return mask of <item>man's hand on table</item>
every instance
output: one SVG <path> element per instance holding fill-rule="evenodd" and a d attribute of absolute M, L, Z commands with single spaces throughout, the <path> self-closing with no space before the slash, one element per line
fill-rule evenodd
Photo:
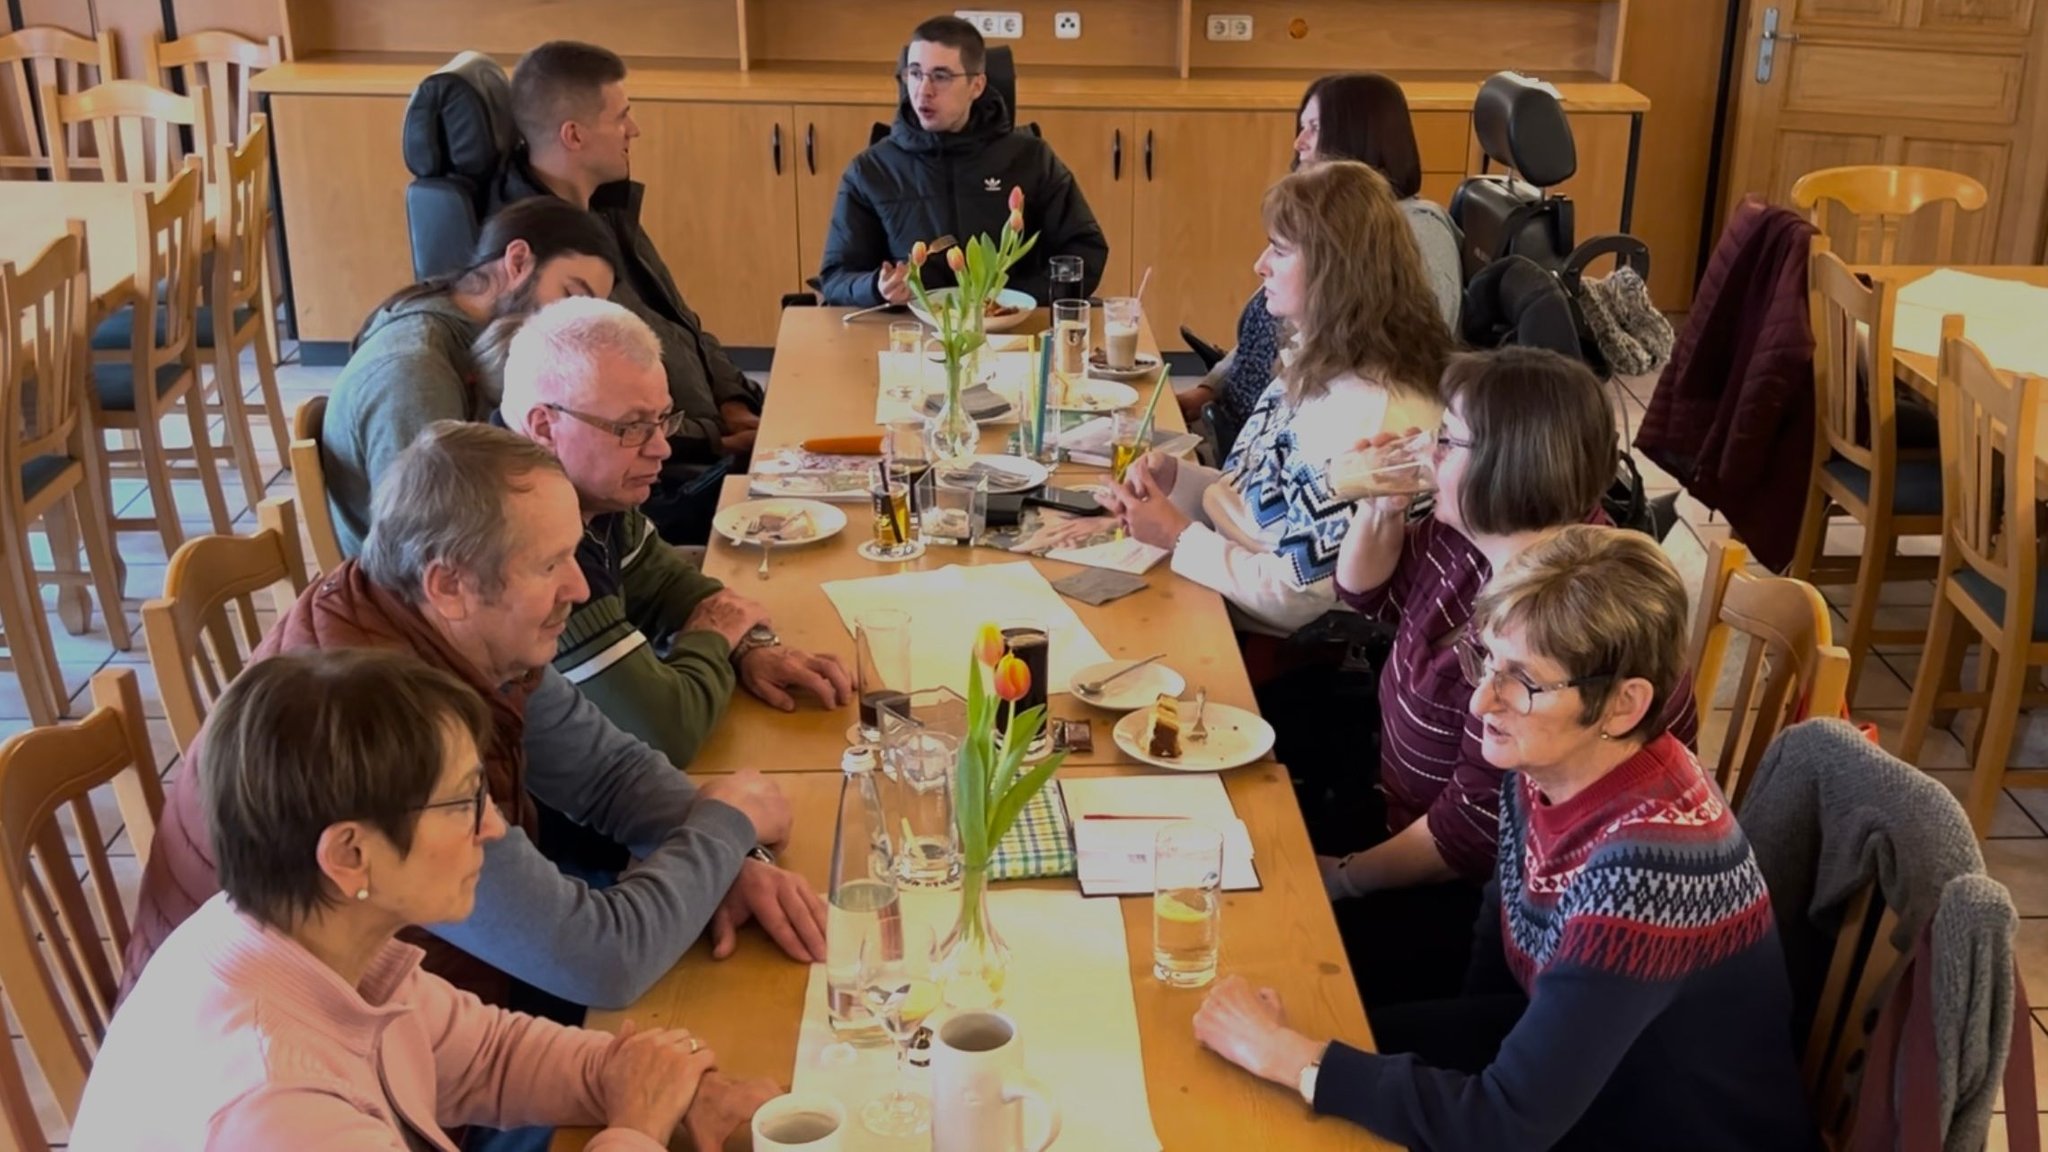
<path fill-rule="evenodd" d="M 823 962 L 826 958 L 826 908 L 822 899 L 799 875 L 750 857 L 711 920 L 712 957 L 719 960 L 730 957 L 736 948 L 737 930 L 751 919 L 758 921 L 763 929 L 791 958 L 805 962 Z"/>
<path fill-rule="evenodd" d="M 788 800 L 777 786 L 758 770 L 750 768 L 727 775 L 707 777 L 699 781 L 699 799 L 720 801 L 738 810 L 751 821 L 757 843 L 773 848 L 787 843 L 793 818 Z"/>
<path fill-rule="evenodd" d="M 747 1129 L 753 1115 L 765 1103 L 783 1091 L 774 1081 L 764 1079 L 734 1080 L 714 1071 L 703 1076 L 694 1102 L 683 1120 L 683 1126 L 697 1152 L 719 1152 L 736 1133 Z"/>
<path fill-rule="evenodd" d="M 737 648 L 749 630 L 768 621 L 766 607 L 729 589 L 723 589 L 698 603 L 683 626 L 686 631 L 715 631 L 727 640 L 729 648 Z"/>
<path fill-rule="evenodd" d="M 745 655 L 738 664 L 740 680 L 747 690 L 767 704 L 784 712 L 794 712 L 797 706 L 793 693 L 799 690 L 815 697 L 827 711 L 842 708 L 852 701 L 854 690 L 851 678 L 839 660 L 833 656 L 809 653 L 787 646 L 757 647 Z"/>
<path fill-rule="evenodd" d="M 761 417 L 744 403 L 736 400 L 727 400 L 719 406 L 720 415 L 727 432 L 740 432 L 758 429 L 761 423 Z"/>

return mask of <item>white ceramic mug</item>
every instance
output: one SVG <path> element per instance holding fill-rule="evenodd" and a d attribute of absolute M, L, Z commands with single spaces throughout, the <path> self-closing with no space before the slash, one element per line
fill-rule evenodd
<path fill-rule="evenodd" d="M 844 1107 L 832 1097 L 818 1093 L 790 1093 L 771 1099 L 759 1108 L 752 1119 L 753 1148 L 758 1152 L 844 1152 L 847 1119 Z"/>
<path fill-rule="evenodd" d="M 966 1012 L 949 1017 L 935 1032 L 931 1059 L 933 1152 L 1045 1152 L 1061 1132 L 1062 1116 L 1047 1087 L 1024 1072 L 1022 1047 L 1014 1020 L 997 1012 Z M 1026 1145 L 1024 1113 L 1028 1104 L 1036 1104 L 1047 1116 L 1043 1137 Z"/>

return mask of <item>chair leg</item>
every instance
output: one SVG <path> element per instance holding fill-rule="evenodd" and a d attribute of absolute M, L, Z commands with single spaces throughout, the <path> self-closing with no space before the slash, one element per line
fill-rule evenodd
<path fill-rule="evenodd" d="M 9 659 L 23 692 L 32 723 L 40 726 L 55 725 L 68 711 L 68 694 L 63 690 L 61 669 L 54 657 L 39 597 L 35 596 L 24 531 L 0 545 L 0 575 L 4 575 L 6 586 L 0 589 L 0 629 L 6 633 Z"/>
<path fill-rule="evenodd" d="M 1866 531 L 1865 544 L 1848 613 L 1848 628 L 1845 644 L 1851 661 L 1846 688 L 1847 698 L 1853 704 L 1860 673 L 1869 655 L 1876 614 L 1892 547 L 1888 519 L 1874 516 Z"/>
<path fill-rule="evenodd" d="M 203 393 L 197 379 L 181 399 L 191 430 L 194 462 L 215 531 L 222 535 L 232 534 L 232 518 L 229 514 L 218 473 L 218 466 L 207 425 Z"/>
<path fill-rule="evenodd" d="M 1808 580 L 1821 553 L 1825 534 L 1829 498 L 1816 483 L 1809 492 L 1793 559 L 1786 574 L 1798 579 Z"/>
<path fill-rule="evenodd" d="M 150 494 L 153 515 L 164 549 L 166 563 L 184 542 L 181 515 L 175 500 L 175 493 L 169 476 L 167 450 L 163 444 L 158 423 L 152 419 L 140 420 L 133 432 L 137 442 L 146 485 Z"/>
<path fill-rule="evenodd" d="M 1919 669 L 1915 678 L 1898 748 L 1898 757 L 1910 763 L 1917 763 L 1933 713 L 1936 699 L 1955 674 L 1941 654 L 1954 647 L 1951 639 L 1958 630 L 1959 614 L 1948 600 L 1944 589 L 1938 583 L 1930 617 L 1929 630 Z"/>
<path fill-rule="evenodd" d="M 1981 748 L 1989 717 L 1990 700 L 1999 667 L 2004 663 L 2004 656 L 1988 642 L 1981 647 L 1975 679 L 1973 696 L 1981 702 L 1978 720 L 1964 740 L 1968 757 L 1974 763 Z"/>
<path fill-rule="evenodd" d="M 249 424 L 249 415 L 242 391 L 238 360 L 231 341 L 226 344 L 217 343 L 214 352 L 214 385 L 226 431 L 226 446 L 240 475 L 248 508 L 253 509 L 261 503 L 264 486 L 264 476 L 255 451 Z"/>
<path fill-rule="evenodd" d="M 80 566 L 81 547 L 79 526 L 75 518 L 76 508 L 68 498 L 49 507 L 42 517 L 57 576 L 57 609 L 60 620 L 70 635 L 83 635 L 91 628 L 92 599 L 84 584 L 84 573 Z M 37 579 L 32 560 L 24 560 L 29 577 L 28 596 L 36 599 Z"/>
<path fill-rule="evenodd" d="M 1966 661 L 1970 646 L 1976 637 L 1975 628 L 1952 628 L 1946 652 L 1939 654 L 1942 662 L 1941 684 L 1961 686 L 1963 665 Z M 1952 732 L 1958 713 L 1956 709 L 1937 706 L 1930 720 L 1932 725 Z M 1923 661 L 1934 657 L 1934 650 L 1930 648 L 1922 654 Z"/>
<path fill-rule="evenodd" d="M 291 436 L 276 376 L 277 352 L 273 342 L 274 330 L 270 324 L 258 328 L 252 341 L 263 409 L 267 417 L 280 467 L 289 470 L 290 464 L 289 447 Z"/>
<path fill-rule="evenodd" d="M 2021 653 L 2001 653 L 1980 729 L 1981 740 L 1973 760 L 1973 772 L 1966 805 L 1973 827 L 1980 841 L 1986 837 L 2002 782 L 2014 735 L 2029 665 Z M 1987 644 L 1985 655 L 1989 657 L 1991 645 Z"/>
<path fill-rule="evenodd" d="M 132 650 L 132 635 L 120 595 L 119 576 L 114 556 L 111 515 L 101 502 L 104 495 L 96 469 L 88 467 L 85 481 L 70 494 L 83 532 L 85 549 L 92 582 L 100 601 L 110 640 L 115 650 L 125 652 Z"/>

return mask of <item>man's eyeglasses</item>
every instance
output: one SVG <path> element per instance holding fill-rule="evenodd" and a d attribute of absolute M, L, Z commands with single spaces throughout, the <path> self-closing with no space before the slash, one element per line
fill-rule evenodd
<path fill-rule="evenodd" d="M 668 439 L 680 433 L 687 419 L 686 413 L 671 411 L 652 420 L 630 421 L 616 421 L 575 410 L 558 404 L 546 403 L 541 406 L 551 411 L 568 416 L 595 428 L 613 433 L 623 448 L 640 448 L 649 442 L 658 434 Z"/>
<path fill-rule="evenodd" d="M 415 810 L 426 811 L 469 808 L 472 813 L 472 837 L 480 836 L 486 807 L 490 802 L 487 775 L 479 772 L 475 793 L 471 796 L 459 799 L 428 803 Z"/>
<path fill-rule="evenodd" d="M 1518 671 L 1493 668 L 1493 658 L 1473 635 L 1468 634 L 1458 639 L 1455 646 L 1461 672 L 1466 683 L 1476 689 L 1489 682 L 1498 699 L 1512 711 L 1525 716 L 1530 714 L 1537 696 L 1612 678 L 1611 672 L 1574 678 L 1547 685 L 1537 684 Z"/>
<path fill-rule="evenodd" d="M 939 69 L 928 72 L 916 66 L 909 66 L 898 72 L 898 77 L 909 89 L 916 89 L 928 80 L 936 89 L 944 90 L 957 81 L 981 74 L 977 72 L 955 72 L 949 69 Z"/>

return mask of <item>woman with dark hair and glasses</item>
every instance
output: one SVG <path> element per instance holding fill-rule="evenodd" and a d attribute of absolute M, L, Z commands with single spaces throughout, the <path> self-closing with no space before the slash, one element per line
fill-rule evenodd
<path fill-rule="evenodd" d="M 1327 160 L 1359 160 L 1386 177 L 1415 239 L 1427 280 L 1447 327 L 1455 334 L 1462 300 L 1461 237 L 1443 207 L 1421 197 L 1422 163 L 1408 107 L 1400 84 L 1378 73 L 1342 73 L 1320 78 L 1308 86 L 1298 111 L 1292 168 Z M 1278 355 L 1278 322 L 1263 306 L 1262 296 L 1255 292 L 1240 315 L 1237 346 L 1197 386 L 1177 394 L 1185 420 L 1192 425 L 1211 401 L 1218 405 L 1219 443 L 1232 441 L 1274 373 Z"/>
<path fill-rule="evenodd" d="M 386 467 L 427 425 L 442 419 L 482 421 L 496 405 L 503 350 L 517 321 L 539 306 L 570 296 L 610 296 L 618 260 L 612 236 L 598 217 L 561 199 L 542 197 L 511 204 L 485 222 L 469 267 L 401 289 L 373 312 L 356 338 L 350 360 L 335 382 L 321 427 L 321 454 L 337 539 L 345 555 L 356 555 L 368 533 L 372 488 Z"/>
<path fill-rule="evenodd" d="M 1430 517 L 1411 521 L 1406 497 L 1361 500 L 1336 564 L 1338 598 L 1395 629 L 1393 647 L 1378 676 L 1380 761 L 1323 783 L 1331 791 L 1330 806 L 1356 822 L 1347 840 L 1318 844 L 1321 851 L 1362 850 L 1319 859 L 1368 1006 L 1451 994 L 1465 965 L 1480 891 L 1496 864 L 1501 769 L 1485 754 L 1483 726 L 1468 710 L 1471 694 L 1459 671 L 1454 644 L 1468 629 L 1474 602 L 1491 577 L 1533 545 L 1570 524 L 1606 522 L 1599 501 L 1616 472 L 1617 431 L 1610 400 L 1584 364 L 1547 351 L 1513 348 L 1454 357 L 1441 382 L 1446 407 L 1434 454 L 1435 501 Z M 1697 725 L 1690 690 L 1672 696 L 1667 726 L 1689 744 Z M 1391 930 L 1400 933 L 1401 950 L 1373 946 Z"/>
<path fill-rule="evenodd" d="M 478 746 L 490 742 L 490 713 L 474 689 L 407 653 L 345 649 L 277 655 L 243 671 L 215 705 L 197 767 L 222 890 L 172 933 L 119 1010 L 94 1062 L 72 1137 L 75 1146 L 105 1151 L 324 1148 L 455 1151 L 447 1129 L 471 1125 L 609 1125 L 591 1146 L 658 1152 L 685 1121 L 716 1058 L 685 1030 L 650 1030 L 613 1037 L 489 1006 L 421 968 L 422 951 L 396 938 L 410 926 L 463 920 L 473 909 L 487 843 L 505 836 L 508 824 L 490 801 Z M 732 1119 L 690 1118 L 699 1147 L 721 1147 Z"/>
<path fill-rule="evenodd" d="M 1279 997 L 1233 976 L 1219 982 L 1193 1021 L 1197 1041 L 1256 1074 L 1297 1090 L 1315 1111 L 1347 1118 L 1397 1145 L 1438 1151 L 1655 1148 L 1669 1152 L 1803 1152 L 1820 1147 L 1793 1050 L 1791 986 L 1763 878 L 1749 844 L 1715 784 L 1662 719 L 1688 690 L 1683 675 L 1689 599 L 1675 569 L 1648 536 L 1609 527 L 1572 526 L 1548 535 L 1502 571 L 1473 607 L 1470 629 L 1450 646 L 1488 764 L 1507 775 L 1500 802 L 1500 848 L 1463 997 L 1374 1011 L 1375 1054 L 1289 1030 Z M 1375 946 L 1400 950 L 1407 941 L 1390 934 Z"/>

